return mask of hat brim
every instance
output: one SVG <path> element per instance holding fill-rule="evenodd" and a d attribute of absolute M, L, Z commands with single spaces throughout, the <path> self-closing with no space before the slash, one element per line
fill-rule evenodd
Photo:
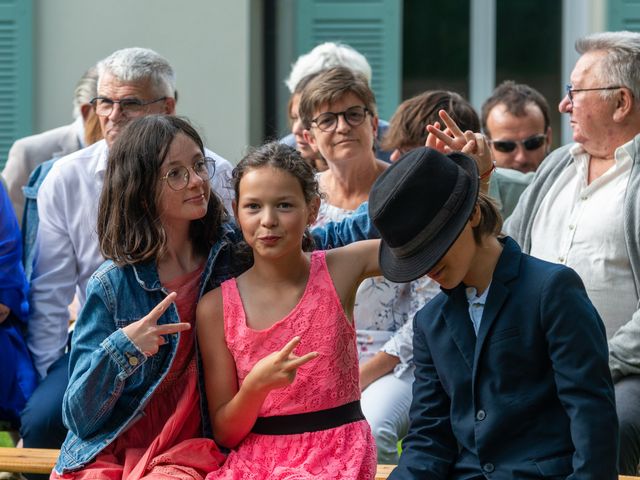
<path fill-rule="evenodd" d="M 469 173 L 474 181 L 470 182 L 470 187 L 464 200 L 455 217 L 448 222 L 446 228 L 440 231 L 434 240 L 424 242 L 412 255 L 400 257 L 395 256 L 392 250 L 383 240 L 380 245 L 379 256 L 380 267 L 385 277 L 394 282 L 400 283 L 412 281 L 426 274 L 435 267 L 438 262 L 446 253 L 460 235 L 469 220 L 477 202 L 479 186 L 477 165 L 473 159 L 463 154 L 453 152 L 447 156 L 453 160 L 464 170 Z"/>

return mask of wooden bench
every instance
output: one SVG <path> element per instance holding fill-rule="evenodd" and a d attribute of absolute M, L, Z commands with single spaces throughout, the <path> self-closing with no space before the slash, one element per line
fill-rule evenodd
<path fill-rule="evenodd" d="M 0 472 L 31 473 L 47 474 L 51 472 L 54 466 L 60 450 L 54 449 L 40 449 L 0 447 Z M 378 465 L 377 473 L 374 480 L 386 480 L 395 466 L 391 465 Z M 639 480 L 640 477 L 620 476 L 618 480 Z"/>

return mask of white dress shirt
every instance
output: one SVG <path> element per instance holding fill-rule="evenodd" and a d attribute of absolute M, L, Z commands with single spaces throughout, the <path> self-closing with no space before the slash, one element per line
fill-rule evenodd
<path fill-rule="evenodd" d="M 624 235 L 623 205 L 631 170 L 633 141 L 616 149 L 614 156 L 615 164 L 591 184 L 587 184 L 590 155 L 578 144 L 571 151 L 575 161 L 560 174 L 543 200 L 533 222 L 531 241 L 531 255 L 549 261 L 566 265 L 576 270 L 584 283 L 589 297 L 602 317 L 609 338 L 628 320 L 637 309 L 638 301 Z"/>
<path fill-rule="evenodd" d="M 105 261 L 100 253 L 96 229 L 98 204 L 107 164 L 108 148 L 106 142 L 102 140 L 86 148 L 70 154 L 56 162 L 42 184 L 37 197 L 39 224 L 36 240 L 36 252 L 30 295 L 30 315 L 27 342 L 39 375 L 44 377 L 49 366 L 64 353 L 68 334 L 69 314 L 67 308 L 76 294 L 82 307 L 85 300 L 86 286 L 91 275 Z M 222 198 L 226 208 L 231 211 L 232 190 L 227 186 L 232 168 L 229 162 L 207 149 L 206 155 L 216 159 L 216 173 L 211 183 L 215 192 Z"/>

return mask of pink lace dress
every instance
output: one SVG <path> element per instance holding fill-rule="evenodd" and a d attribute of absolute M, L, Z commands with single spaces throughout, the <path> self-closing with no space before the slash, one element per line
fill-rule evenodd
<path fill-rule="evenodd" d="M 355 330 L 346 317 L 326 265 L 325 252 L 314 252 L 311 257 L 311 270 L 305 291 L 297 306 L 285 317 L 267 329 L 258 331 L 249 328 L 235 279 L 222 283 L 225 325 L 225 340 L 235 360 L 239 383 L 242 383 L 253 366 L 258 360 L 281 348 L 295 336 L 301 336 L 301 342 L 294 352 L 299 355 L 312 351 L 321 353 L 318 357 L 299 368 L 294 383 L 288 387 L 271 391 L 258 414 L 263 417 L 314 412 L 347 404 L 360 398 L 357 349 L 355 339 Z M 206 480 L 223 479 L 286 479 L 291 480 L 314 479 L 374 479 L 376 470 L 376 448 L 368 423 L 364 419 L 329 429 L 288 435 L 267 435 L 250 433 L 228 457 L 221 469 L 208 475 Z"/>
<path fill-rule="evenodd" d="M 181 333 L 178 350 L 170 370 L 156 390 L 144 411 L 145 415 L 102 451 L 93 462 L 81 470 L 63 475 L 51 474 L 51 479 L 152 480 L 202 480 L 207 473 L 217 468 L 225 460 L 213 440 L 201 438 L 201 421 L 193 333 L 193 329 Z M 193 328 L 203 266 L 198 269 L 163 285 L 170 291 L 176 291 L 178 295 L 175 301 L 181 321 L 190 322 Z"/>

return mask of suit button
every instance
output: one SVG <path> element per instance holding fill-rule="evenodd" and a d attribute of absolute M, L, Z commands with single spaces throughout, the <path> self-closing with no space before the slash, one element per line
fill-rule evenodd
<path fill-rule="evenodd" d="M 486 417 L 486 413 L 485 411 L 481 409 L 476 414 L 476 420 L 481 421 L 485 419 Z"/>
<path fill-rule="evenodd" d="M 485 472 L 490 473 L 494 471 L 495 469 L 494 465 L 491 463 L 487 463 L 482 467 Z"/>

